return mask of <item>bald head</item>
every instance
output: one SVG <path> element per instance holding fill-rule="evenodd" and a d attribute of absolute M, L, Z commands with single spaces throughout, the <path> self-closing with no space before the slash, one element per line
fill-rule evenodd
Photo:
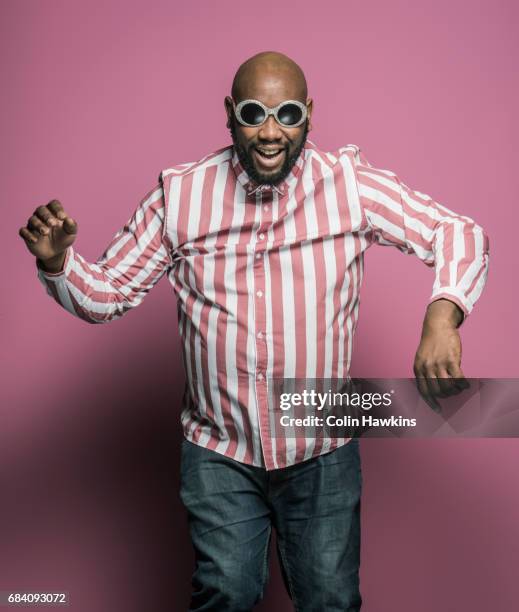
<path fill-rule="evenodd" d="M 232 86 L 232 96 L 236 102 L 249 98 L 258 99 L 259 93 L 264 97 L 281 97 L 281 99 L 295 99 L 305 103 L 307 96 L 307 85 L 303 71 L 295 62 L 284 54 L 272 51 L 267 51 L 256 54 L 241 64 L 235 75 Z"/>

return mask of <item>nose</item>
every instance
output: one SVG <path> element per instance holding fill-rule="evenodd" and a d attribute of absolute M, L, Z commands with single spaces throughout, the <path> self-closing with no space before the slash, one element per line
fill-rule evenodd
<path fill-rule="evenodd" d="M 258 133 L 258 137 L 263 140 L 279 140 L 282 136 L 282 132 L 279 125 L 275 119 L 273 115 L 270 115 L 267 120 L 260 128 Z"/>

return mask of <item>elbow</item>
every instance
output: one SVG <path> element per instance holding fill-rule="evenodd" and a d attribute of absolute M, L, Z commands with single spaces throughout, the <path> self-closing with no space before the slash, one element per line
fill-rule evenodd
<path fill-rule="evenodd" d="M 93 325 L 107 323 L 117 318 L 115 315 L 106 313 L 100 314 L 96 314 L 85 312 L 84 309 L 81 313 L 77 311 L 74 313 L 79 319 L 85 323 Z"/>
<path fill-rule="evenodd" d="M 480 227 L 483 237 L 483 249 L 484 253 L 488 256 L 489 252 L 490 244 L 489 236 L 488 235 L 482 227 Z"/>
<path fill-rule="evenodd" d="M 75 310 L 74 314 L 79 318 L 86 323 L 94 325 L 102 324 L 110 322 L 119 318 L 123 315 L 126 310 L 125 308 L 112 302 L 104 304 L 102 309 L 99 308 L 99 304 L 95 304 L 87 301 L 80 305 L 75 303 Z"/>
<path fill-rule="evenodd" d="M 88 291 L 70 293 L 71 302 L 74 309 L 73 313 L 87 323 L 92 324 L 101 324 L 110 322 L 123 316 L 124 314 L 139 302 L 133 301 L 128 296 L 116 291 L 111 286 L 103 291 L 94 291 L 90 286 Z"/>
<path fill-rule="evenodd" d="M 85 323 L 93 325 L 101 324 L 110 322 L 113 318 L 114 317 L 98 318 L 100 319 L 93 318 L 89 318 L 81 317 L 81 318 Z"/>
<path fill-rule="evenodd" d="M 484 255 L 488 255 L 489 251 L 489 238 L 488 234 L 481 225 L 477 224 L 478 223 L 473 222 L 473 232 L 475 235 L 477 242 L 479 242 L 482 251 Z"/>

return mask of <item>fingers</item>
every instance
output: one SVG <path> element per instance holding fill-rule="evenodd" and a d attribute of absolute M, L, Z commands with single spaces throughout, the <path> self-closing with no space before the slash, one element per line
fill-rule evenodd
<path fill-rule="evenodd" d="M 71 218 L 67 216 L 66 216 L 65 220 L 64 218 L 62 229 L 68 234 L 76 234 L 77 232 L 77 223 Z"/>
<path fill-rule="evenodd" d="M 46 223 L 38 216 L 34 213 L 28 220 L 27 224 L 27 228 L 36 235 L 44 235 L 49 234 L 50 230 Z"/>
<path fill-rule="evenodd" d="M 72 224 L 75 225 L 75 223 L 67 214 L 58 200 L 52 200 L 47 206 L 39 206 L 34 212 L 29 221 L 40 227 L 40 222 L 46 227 L 62 226 L 67 221 Z"/>
<path fill-rule="evenodd" d="M 461 390 L 456 384 L 456 379 L 452 378 L 449 373 L 446 367 L 439 367 L 436 372 L 438 385 L 441 389 L 442 397 L 447 397 L 458 394 Z"/>
<path fill-rule="evenodd" d="M 61 204 L 58 200 L 54 200 L 48 204 L 46 208 L 53 214 L 53 218 L 63 222 L 62 228 L 66 233 L 71 234 L 77 234 L 77 224 L 64 210 Z"/>
<path fill-rule="evenodd" d="M 416 379 L 418 391 L 423 399 L 433 410 L 440 411 L 441 407 L 437 398 L 447 398 L 460 393 L 464 390 L 470 387 L 459 365 L 453 361 L 445 364 L 433 364 L 421 363 L 415 364 L 414 371 Z"/>
<path fill-rule="evenodd" d="M 19 235 L 28 243 L 32 244 L 36 244 L 39 238 L 25 227 L 23 227 L 19 229 Z"/>
<path fill-rule="evenodd" d="M 431 393 L 427 383 L 427 379 L 419 373 L 415 372 L 417 387 L 419 392 L 421 396 L 431 409 L 437 412 L 441 411 L 440 410 L 440 406 L 434 397 Z"/>
<path fill-rule="evenodd" d="M 58 200 L 52 200 L 47 206 L 48 210 L 57 218 L 61 220 L 64 220 L 67 216 L 61 204 Z"/>
<path fill-rule="evenodd" d="M 53 227 L 60 227 L 67 234 L 77 234 L 77 223 L 70 217 L 67 214 L 58 200 L 53 200 L 45 206 L 39 206 L 28 220 L 26 226 L 19 229 L 19 235 L 29 244 L 33 244 L 37 243 L 40 237 L 48 235 Z"/>
<path fill-rule="evenodd" d="M 441 397 L 443 393 L 437 377 L 437 373 L 436 364 L 432 361 L 419 360 L 417 359 L 415 363 L 414 372 L 415 370 L 415 376 L 419 377 L 423 379 L 429 393 L 432 395 Z"/>
<path fill-rule="evenodd" d="M 455 382 L 456 387 L 461 391 L 470 388 L 470 384 L 466 378 L 460 366 L 456 363 L 452 363 L 447 369 L 449 374 Z"/>
<path fill-rule="evenodd" d="M 62 224 L 62 222 L 55 216 L 50 208 L 49 209 L 50 204 L 47 206 L 41 206 L 36 209 L 33 214 L 28 220 L 27 225 L 27 229 L 37 238 L 41 235 L 49 234 L 51 227 Z M 53 201 L 52 204 L 58 201 Z"/>

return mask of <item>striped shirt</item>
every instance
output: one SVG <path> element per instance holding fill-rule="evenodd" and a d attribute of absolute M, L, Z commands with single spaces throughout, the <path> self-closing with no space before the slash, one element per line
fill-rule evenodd
<path fill-rule="evenodd" d="M 468 316 L 485 285 L 488 263 L 488 237 L 472 219 L 455 213 L 401 182 L 393 172 L 372 167 L 356 145 L 348 145 L 333 152 L 322 152 L 309 139 L 287 178 L 275 186 L 255 185 L 244 170 L 232 145 L 222 148 L 199 161 L 168 168 L 161 173 L 158 185 L 148 193 L 96 263 L 88 263 L 72 246 L 68 248 L 62 273 L 50 274 L 38 268 L 38 276 L 50 295 L 70 313 L 93 324 L 114 320 L 139 304 L 161 277 L 166 274 L 176 294 L 186 380 L 181 418 L 185 438 L 243 463 L 273 469 L 284 467 L 327 452 L 349 440 L 281 439 L 271 433 L 272 406 L 269 391 L 273 379 L 319 379 L 346 378 L 350 368 L 353 338 L 358 319 L 364 253 L 371 244 L 392 245 L 405 253 L 414 254 L 436 272 L 430 302 L 443 297 L 453 302 Z"/>

